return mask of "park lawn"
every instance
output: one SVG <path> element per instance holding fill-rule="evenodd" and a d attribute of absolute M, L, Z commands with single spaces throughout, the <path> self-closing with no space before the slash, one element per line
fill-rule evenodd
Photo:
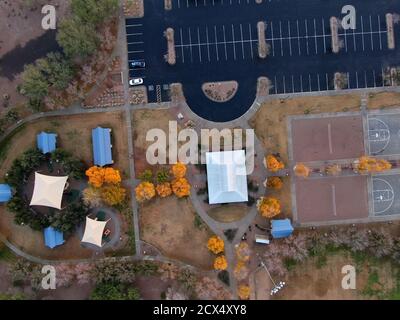
<path fill-rule="evenodd" d="M 212 233 L 206 228 L 197 226 L 195 223 L 196 214 L 189 199 L 178 199 L 174 196 L 162 199 L 158 198 L 142 205 L 139 210 L 140 218 L 140 222 L 141 240 L 142 240 L 154 246 L 164 255 L 170 258 L 204 269 L 211 269 L 214 257 L 207 249 L 207 242 Z"/>
<path fill-rule="evenodd" d="M 287 116 L 294 115 L 343 112 L 350 111 L 360 111 L 361 99 L 358 94 L 350 94 L 352 95 L 320 96 L 304 97 L 284 99 L 274 99 L 263 103 L 259 109 L 249 122 L 250 126 L 255 130 L 255 133 L 262 143 L 267 154 L 275 153 L 279 153 L 284 162 L 288 164 L 288 141 Z"/>

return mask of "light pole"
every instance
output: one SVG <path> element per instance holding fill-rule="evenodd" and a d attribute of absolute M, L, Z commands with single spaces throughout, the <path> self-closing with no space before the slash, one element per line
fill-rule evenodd
<path fill-rule="evenodd" d="M 281 281 L 277 284 L 276 284 L 271 275 L 267 267 L 262 259 L 257 252 L 257 257 L 259 258 L 261 265 L 265 270 L 270 279 L 274 286 L 271 290 L 270 293 L 271 296 L 278 293 L 285 285 L 286 283 L 282 281 Z"/>

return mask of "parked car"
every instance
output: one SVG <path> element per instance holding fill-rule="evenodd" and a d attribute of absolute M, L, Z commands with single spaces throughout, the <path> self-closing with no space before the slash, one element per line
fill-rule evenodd
<path fill-rule="evenodd" d="M 135 86 L 143 84 L 144 80 L 143 82 L 143 78 L 132 78 L 131 80 L 130 78 L 129 85 L 131 86 Z"/>
<path fill-rule="evenodd" d="M 141 68 L 145 68 L 146 65 L 144 61 L 135 60 L 135 61 L 130 62 L 130 66 L 135 69 Z"/>

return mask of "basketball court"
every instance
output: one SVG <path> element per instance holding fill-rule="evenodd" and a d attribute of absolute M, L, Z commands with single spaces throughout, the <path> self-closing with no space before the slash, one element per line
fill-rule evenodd
<path fill-rule="evenodd" d="M 363 122 L 360 114 L 348 114 L 338 116 L 320 115 L 317 117 L 312 116 L 310 117 L 294 117 L 290 119 L 290 123 L 292 142 L 292 160 L 295 162 L 308 162 L 347 159 L 355 159 L 365 154 L 363 127 Z"/>
<path fill-rule="evenodd" d="M 363 219 L 368 218 L 368 201 L 367 176 L 352 176 L 350 177 L 332 177 L 301 179 L 297 179 L 295 184 L 296 192 L 297 222 L 303 224 L 305 223 L 322 222 Z"/>

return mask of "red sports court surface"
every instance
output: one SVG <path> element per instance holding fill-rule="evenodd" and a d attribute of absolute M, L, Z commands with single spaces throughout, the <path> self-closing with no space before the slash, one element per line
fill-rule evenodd
<path fill-rule="evenodd" d="M 362 118 L 359 114 L 354 116 L 339 116 L 323 118 L 293 119 L 291 122 L 292 138 L 293 154 L 293 160 L 296 162 L 303 162 L 333 160 L 358 158 L 365 153 L 364 146 L 364 139 Z"/>
<path fill-rule="evenodd" d="M 297 223 L 323 222 L 328 221 L 368 218 L 368 201 L 367 180 L 367 176 L 351 176 L 349 177 L 329 177 L 319 178 L 297 179 L 295 183 L 296 193 L 297 219 Z"/>

